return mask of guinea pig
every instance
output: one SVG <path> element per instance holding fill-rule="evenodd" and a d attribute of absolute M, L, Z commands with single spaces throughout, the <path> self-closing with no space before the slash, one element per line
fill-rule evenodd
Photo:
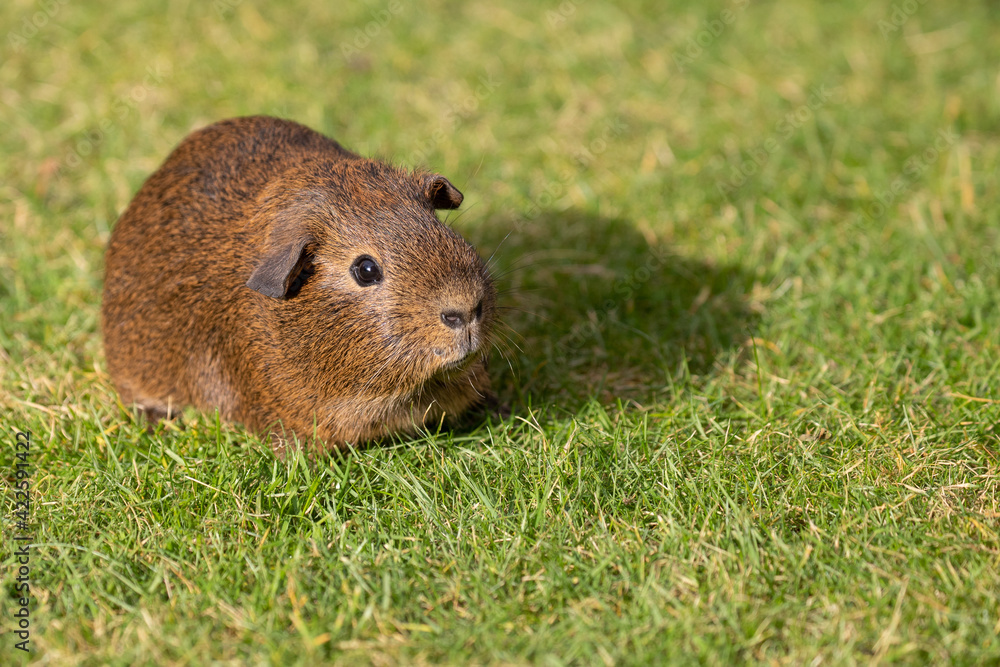
<path fill-rule="evenodd" d="M 102 319 L 107 368 L 122 400 L 154 423 L 191 404 L 270 437 L 278 451 L 293 441 L 317 448 L 340 448 L 414 430 L 494 401 L 486 366 L 496 315 L 496 288 L 485 263 L 469 243 L 438 219 L 434 210 L 459 208 L 464 196 L 442 175 L 406 170 L 351 153 L 333 140 L 295 122 L 262 116 L 228 119 L 191 133 L 144 183 L 114 228 L 106 251 Z"/>

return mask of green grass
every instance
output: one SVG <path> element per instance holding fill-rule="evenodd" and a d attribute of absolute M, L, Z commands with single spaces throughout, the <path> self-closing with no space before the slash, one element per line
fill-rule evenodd
<path fill-rule="evenodd" d="M 33 432 L 32 659 L 45 664 L 564 664 L 1000 664 L 1000 101 L 1000 13 L 992 3 L 595 3 L 283 3 L 238 2 L 102 5 L 12 0 L 0 6 L 4 35 L 0 80 L 0 457 L 4 469 L 2 662 L 24 659 L 13 647 L 13 432 Z M 287 116 L 324 131 L 359 152 L 438 169 L 466 194 L 466 204 L 449 221 L 488 256 L 496 248 L 514 346 L 493 360 L 495 384 L 515 413 L 509 422 L 434 433 L 341 457 L 277 460 L 259 439 L 208 414 L 187 413 L 184 425 L 146 434 L 120 408 L 106 372 L 98 324 L 103 252 L 111 227 L 139 185 L 189 130 L 221 118 L 255 112 Z M 383 9 L 390 17 L 364 48 L 343 52 Z"/>

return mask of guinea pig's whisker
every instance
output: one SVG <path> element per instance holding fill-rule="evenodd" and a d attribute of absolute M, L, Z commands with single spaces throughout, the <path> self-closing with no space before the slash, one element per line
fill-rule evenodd
<path fill-rule="evenodd" d="M 552 319 L 547 317 L 536 310 L 527 310 L 515 307 L 504 307 L 503 310 L 515 311 L 523 313 L 529 316 L 535 317 L 547 324 L 555 324 Z"/>
<path fill-rule="evenodd" d="M 497 253 L 503 244 L 510 236 L 514 230 L 510 230 L 497 245 L 485 263 L 487 268 L 488 269 L 492 270 L 494 258 L 495 258 Z"/>
<path fill-rule="evenodd" d="M 497 322 L 497 333 L 503 334 L 505 331 L 517 336 L 523 340 L 525 339 L 521 334 L 513 329 L 511 325 L 504 321 Z M 528 310 L 523 312 L 529 312 Z"/>
<path fill-rule="evenodd" d="M 512 345 L 521 352 L 523 355 L 524 351 L 506 332 L 498 330 L 497 332 L 503 342 L 507 344 Z M 511 329 L 511 333 L 514 333 Z M 523 335 L 521 338 L 523 339 Z"/>
<path fill-rule="evenodd" d="M 470 182 L 477 177 L 482 167 L 485 162 L 486 154 L 484 153 L 481 158 L 481 160 L 479 164 L 473 173 L 470 178 Z"/>
<path fill-rule="evenodd" d="M 511 371 L 513 375 L 517 376 L 517 373 L 507 353 L 510 350 L 505 350 L 500 346 L 499 342 L 495 342 L 493 346 L 501 357 L 507 364 Z"/>
<path fill-rule="evenodd" d="M 468 379 L 470 386 L 477 395 L 482 399 L 486 400 L 486 395 L 479 391 L 474 384 L 473 379 L 476 379 L 474 371 Z"/>
<path fill-rule="evenodd" d="M 522 271 L 526 269 L 541 265 L 541 260 L 536 261 L 536 257 L 542 253 L 538 251 L 526 253 L 518 257 L 508 266 L 502 271 L 494 275 L 494 279 L 501 279 L 513 273 Z M 547 260 L 549 265 L 551 265 L 551 261 Z"/>
<path fill-rule="evenodd" d="M 389 358 L 382 364 L 363 386 L 360 391 L 363 395 L 377 379 L 381 376 L 393 359 Z"/>

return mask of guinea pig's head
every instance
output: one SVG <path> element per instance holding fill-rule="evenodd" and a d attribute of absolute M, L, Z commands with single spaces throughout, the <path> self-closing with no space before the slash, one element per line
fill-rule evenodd
<path fill-rule="evenodd" d="M 475 249 L 451 228 L 438 221 L 435 210 L 458 208 L 464 197 L 444 176 L 402 170 L 373 160 L 359 159 L 302 164 L 266 195 L 257 216 L 257 250 L 250 260 L 252 271 L 245 285 L 266 297 L 261 300 L 272 316 L 273 338 L 282 348 L 280 356 L 315 383 L 335 392 L 348 392 L 360 396 L 415 396 L 429 383 L 465 382 L 489 350 L 496 313 L 496 291 L 488 269 Z"/>

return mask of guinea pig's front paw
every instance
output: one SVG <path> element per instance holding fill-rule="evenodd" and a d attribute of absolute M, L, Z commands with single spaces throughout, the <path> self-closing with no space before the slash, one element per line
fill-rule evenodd
<path fill-rule="evenodd" d="M 148 434 L 154 434 L 158 428 L 165 423 L 168 423 L 183 431 L 183 425 L 178 418 L 179 412 L 168 407 L 164 407 L 156 405 L 146 405 L 136 404 L 134 407 L 134 419 L 137 424 L 144 425 L 145 429 Z"/>
<path fill-rule="evenodd" d="M 511 417 L 512 411 L 508 403 L 501 402 L 495 393 L 489 392 L 483 402 L 481 408 L 487 417 L 501 421 L 505 421 Z"/>
<path fill-rule="evenodd" d="M 455 427 L 463 430 L 475 428 L 486 421 L 501 422 L 508 420 L 512 413 L 508 404 L 502 403 L 494 392 L 488 390 L 484 397 L 455 420 Z"/>

